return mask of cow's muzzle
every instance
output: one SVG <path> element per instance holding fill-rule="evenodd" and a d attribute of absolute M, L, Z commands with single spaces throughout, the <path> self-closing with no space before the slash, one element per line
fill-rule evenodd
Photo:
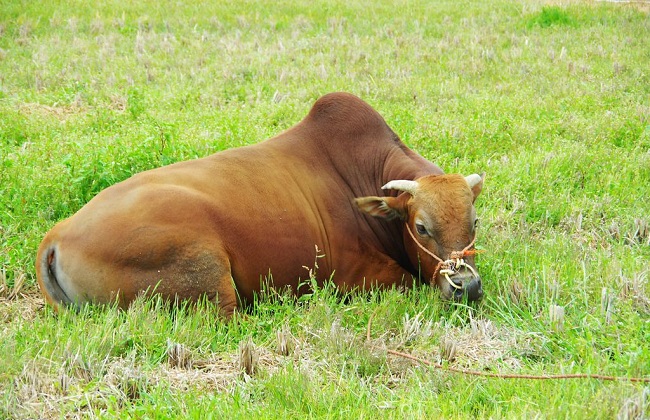
<path fill-rule="evenodd" d="M 459 251 L 451 251 L 449 259 L 444 260 L 427 249 L 421 244 L 417 240 L 413 234 L 408 223 L 405 223 L 406 230 L 417 246 L 423 251 L 434 259 L 438 261 L 431 280 L 431 284 L 434 285 L 439 277 L 443 277 L 439 283 L 444 289 L 444 285 L 448 286 L 447 290 L 443 290 L 443 295 L 447 298 L 456 300 L 460 300 L 466 295 L 469 301 L 477 301 L 481 299 L 483 295 L 483 291 L 480 277 L 474 267 L 470 264 L 466 262 L 465 258 L 473 256 L 480 251 L 473 249 L 476 238 L 476 234 L 468 245 L 463 249 Z"/>
<path fill-rule="evenodd" d="M 465 295 L 469 301 L 477 301 L 481 299 L 483 295 L 483 291 L 480 277 L 474 268 L 462 258 L 457 258 L 444 261 L 439 265 L 439 269 L 437 274 L 445 279 L 445 283 L 450 287 L 450 297 L 457 301 L 462 300 Z"/>
<path fill-rule="evenodd" d="M 451 298 L 456 301 L 461 301 L 466 296 L 468 301 L 478 301 L 482 299 L 483 295 L 482 283 L 480 277 L 465 277 L 463 278 L 452 278 L 451 281 L 454 286 L 450 285 Z"/>

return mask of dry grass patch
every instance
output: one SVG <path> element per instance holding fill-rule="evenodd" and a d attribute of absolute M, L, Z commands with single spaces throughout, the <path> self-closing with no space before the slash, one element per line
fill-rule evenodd
<path fill-rule="evenodd" d="M 8 297 L 0 295 L 0 324 L 8 324 L 20 320 L 23 322 L 31 322 L 35 320 L 46 305 L 45 301 L 38 292 L 31 290 L 31 291 L 14 296 L 11 293 Z"/>
<path fill-rule="evenodd" d="M 516 371 L 522 368 L 522 362 L 512 352 L 526 353 L 531 351 L 531 338 L 525 336 L 522 331 L 497 327 L 492 321 L 484 319 L 477 320 L 472 319 L 467 327 L 459 328 L 451 328 L 445 331 L 445 342 L 454 342 L 456 351 L 453 365 L 461 367 L 469 367 L 473 369 L 498 370 L 505 368 L 512 371 Z"/>
<path fill-rule="evenodd" d="M 83 104 L 81 99 L 78 95 L 75 100 L 71 104 L 65 105 L 59 104 L 51 106 L 35 103 L 23 103 L 18 106 L 19 111 L 24 114 L 27 115 L 39 117 L 53 117 L 62 122 L 79 115 L 85 114 L 88 110 Z"/>
<path fill-rule="evenodd" d="M 643 271 L 645 272 L 636 273 L 630 278 L 626 277 L 622 273 L 619 278 L 620 282 L 620 298 L 623 300 L 627 300 L 631 301 L 637 310 L 645 314 L 650 314 L 650 298 L 647 293 L 648 287 L 648 271 Z"/>
<path fill-rule="evenodd" d="M 8 324 L 17 320 L 21 320 L 27 322 L 33 321 L 41 310 L 45 307 L 45 301 L 35 286 L 25 286 L 26 273 L 19 273 L 11 287 L 8 283 L 5 270 L 0 270 L 0 324 Z"/>
<path fill-rule="evenodd" d="M 650 388 L 646 387 L 635 395 L 627 399 L 619 410 L 617 417 L 620 420 L 645 419 L 650 418 Z"/>
<path fill-rule="evenodd" d="M 469 323 L 462 327 L 446 325 L 443 320 L 433 325 L 433 330 L 438 338 L 427 340 L 431 342 L 437 341 L 438 345 L 432 352 L 414 351 L 414 356 L 432 363 L 458 368 L 465 368 L 473 370 L 498 371 L 512 372 L 521 370 L 523 365 L 518 355 L 532 354 L 536 352 L 536 342 L 539 338 L 533 334 L 527 334 L 512 328 L 498 327 L 492 321 L 484 319 L 470 319 Z M 402 346 L 389 346 L 407 353 Z M 390 363 L 394 362 L 396 358 L 392 358 Z"/>
<path fill-rule="evenodd" d="M 370 339 L 364 333 L 355 333 L 338 317 L 318 328 L 308 326 L 297 332 L 285 325 L 277 329 L 268 341 L 255 342 L 249 337 L 242 340 L 237 350 L 229 352 L 212 352 L 167 339 L 164 360 L 153 364 L 136 349 L 117 357 L 108 355 L 96 357 L 81 354 L 91 350 L 64 351 L 60 360 L 40 356 L 29 362 L 13 380 L 9 388 L 7 414 L 19 418 L 31 417 L 50 418 L 55 417 L 80 418 L 109 412 L 116 407 L 137 405 L 143 396 L 158 392 L 210 395 L 217 393 L 234 393 L 240 387 L 252 381 L 265 381 L 290 369 L 312 379 L 338 381 L 346 375 L 369 379 L 368 386 L 392 389 L 409 383 L 414 368 L 420 369 L 409 360 L 387 356 L 386 348 L 409 349 L 413 344 L 420 348 L 427 345 L 434 351 L 412 350 L 417 356 L 456 367 L 466 367 L 476 370 L 519 370 L 523 364 L 515 355 L 531 350 L 531 342 L 522 332 L 498 327 L 490 320 L 474 319 L 464 326 L 451 326 L 442 321 L 434 323 L 419 315 L 413 316 L 405 315 L 399 328 L 395 331 Z M 43 307 L 43 301 L 30 292 L 12 300 L 1 300 L 3 317 L 25 316 L 25 322 L 34 322 Z M 449 355 L 448 346 L 453 346 L 453 355 Z M 18 316 L 19 309 L 25 312 Z M 144 311 L 153 309 L 139 308 Z"/>

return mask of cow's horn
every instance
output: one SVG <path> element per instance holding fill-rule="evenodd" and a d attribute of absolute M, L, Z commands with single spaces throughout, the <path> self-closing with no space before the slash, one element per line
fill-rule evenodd
<path fill-rule="evenodd" d="M 414 196 L 418 188 L 418 182 L 410 180 L 392 180 L 383 186 L 382 189 L 386 190 L 387 189 L 392 189 L 406 192 Z"/>
<path fill-rule="evenodd" d="M 482 179 L 483 178 L 479 175 L 477 174 L 474 174 L 470 175 L 465 177 L 465 178 L 470 188 L 472 188 L 479 183 Z"/>

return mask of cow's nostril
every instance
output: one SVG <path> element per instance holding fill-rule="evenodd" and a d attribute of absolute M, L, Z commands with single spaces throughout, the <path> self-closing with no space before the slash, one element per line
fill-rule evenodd
<path fill-rule="evenodd" d="M 483 292 L 480 278 L 476 277 L 470 281 L 465 284 L 464 289 L 468 296 L 468 300 L 472 301 L 476 301 L 481 299 L 483 295 Z"/>
<path fill-rule="evenodd" d="M 477 278 L 467 279 L 466 281 L 462 281 L 454 279 L 453 282 L 455 285 L 462 286 L 462 288 L 453 288 L 453 299 L 457 301 L 461 301 L 466 294 L 468 301 L 477 301 L 481 299 L 483 295 L 483 292 L 480 278 L 476 277 Z"/>

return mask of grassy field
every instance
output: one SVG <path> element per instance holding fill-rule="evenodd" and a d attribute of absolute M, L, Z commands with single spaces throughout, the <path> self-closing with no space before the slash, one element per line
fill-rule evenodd
<path fill-rule="evenodd" d="M 0 8 L 0 418 L 256 418 L 466 418 L 650 418 L 650 385 L 626 381 L 493 379 L 435 370 L 386 352 L 394 349 L 451 367 L 490 372 L 533 374 L 583 373 L 650 378 L 650 20 L 647 4 L 518 1 L 404 1 L 214 2 L 204 5 L 162 1 L 34 2 L 6 0 Z M 327 286 L 298 301 L 270 292 L 263 294 L 253 310 L 224 325 L 209 304 L 169 311 L 155 300 L 139 301 L 126 312 L 104 307 L 54 314 L 37 295 L 33 265 L 37 246 L 49 228 L 78 209 L 102 189 L 143 170 L 263 140 L 297 123 L 320 95 L 337 90 L 353 92 L 374 106 L 408 145 L 449 172 L 487 172 L 486 188 L 477 203 L 481 221 L 478 244 L 486 251 L 477 261 L 487 297 L 478 305 L 447 304 L 429 287 L 354 296 L 343 303 Z"/>

